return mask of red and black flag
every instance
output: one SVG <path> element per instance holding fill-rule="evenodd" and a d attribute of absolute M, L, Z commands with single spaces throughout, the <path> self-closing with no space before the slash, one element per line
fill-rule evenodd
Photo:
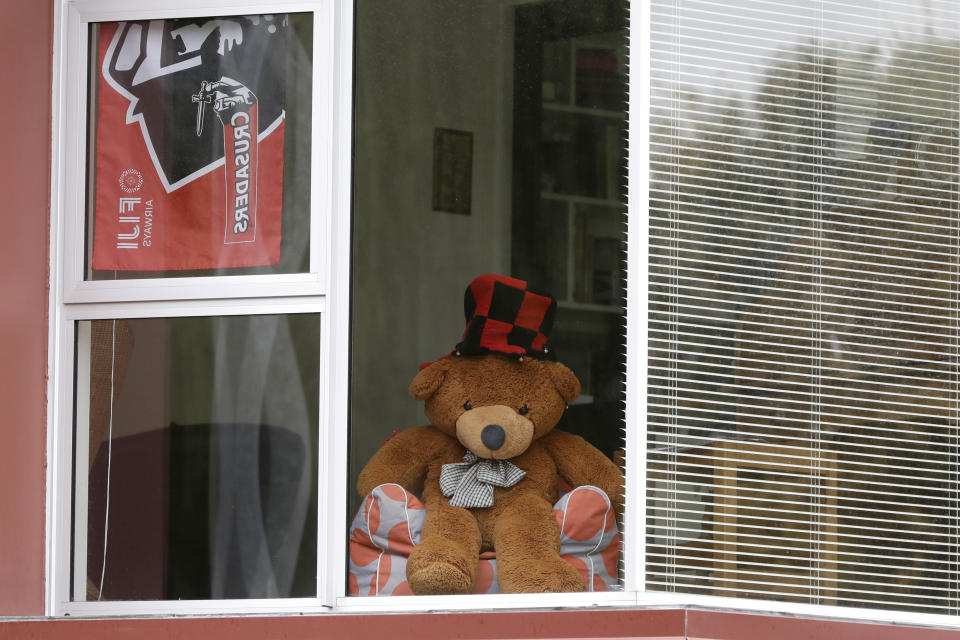
<path fill-rule="evenodd" d="M 96 96 L 96 161 L 93 270 L 179 270 L 276 264 L 280 257 L 286 69 L 288 25 L 284 14 L 234 17 L 101 23 L 99 42 L 99 71 Z"/>

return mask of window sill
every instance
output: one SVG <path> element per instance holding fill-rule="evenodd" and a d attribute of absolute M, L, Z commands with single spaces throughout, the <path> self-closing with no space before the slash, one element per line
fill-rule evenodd
<path fill-rule="evenodd" d="M 824 617 L 828 615 L 791 615 L 687 605 L 660 605 L 590 609 L 460 612 L 442 611 L 383 614 L 338 611 L 323 615 L 217 616 L 77 619 L 51 618 L 0 618 L 0 636 L 11 640 L 42 637 L 52 640 L 79 640 L 109 637 L 122 631 L 144 640 L 195 637 L 236 640 L 270 637 L 299 638 L 336 637 L 360 637 L 421 640 L 461 638 L 482 639 L 505 638 L 539 640 L 553 639 L 622 638 L 658 640 L 704 639 L 719 640 L 832 640 L 836 638 L 882 640 L 960 640 L 960 631 L 956 624 L 913 626 L 895 622 L 872 622 Z M 728 604 L 746 602 L 727 600 Z"/>

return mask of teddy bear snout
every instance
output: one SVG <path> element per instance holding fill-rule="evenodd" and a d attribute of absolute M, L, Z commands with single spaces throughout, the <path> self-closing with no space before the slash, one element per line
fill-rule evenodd
<path fill-rule="evenodd" d="M 529 447 L 534 435 L 534 425 L 530 420 L 518 413 L 516 409 L 502 405 L 488 405 L 472 408 L 462 413 L 456 422 L 456 438 L 466 447 L 480 458 L 507 459 L 521 454 Z"/>
<path fill-rule="evenodd" d="M 506 434 L 504 430 L 500 425 L 494 424 L 489 424 L 481 431 L 481 440 L 487 448 L 494 451 L 502 447 L 506 439 Z"/>

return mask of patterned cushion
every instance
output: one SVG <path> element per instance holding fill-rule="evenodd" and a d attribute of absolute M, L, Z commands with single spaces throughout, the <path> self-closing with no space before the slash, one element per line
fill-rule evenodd
<path fill-rule="evenodd" d="M 384 484 L 374 489 L 361 506 L 351 526 L 349 570 L 349 594 L 354 595 L 412 595 L 406 580 L 406 564 L 408 555 L 419 541 L 425 516 L 424 506 L 415 496 L 396 484 Z M 617 571 L 620 549 L 620 539 L 613 510 L 606 494 L 595 486 L 581 486 L 563 495 L 553 508 L 561 531 L 561 555 L 581 573 L 588 591 L 618 590 Z M 494 552 L 481 553 L 476 583 L 472 593 L 500 593 L 496 578 L 496 561 Z"/>

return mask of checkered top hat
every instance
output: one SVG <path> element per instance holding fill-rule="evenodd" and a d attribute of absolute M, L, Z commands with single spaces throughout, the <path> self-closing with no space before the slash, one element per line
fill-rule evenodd
<path fill-rule="evenodd" d="M 452 355 L 478 355 L 497 353 L 515 357 L 529 357 L 554 360 L 555 356 L 548 343 L 556 312 L 557 302 L 552 296 L 530 292 L 525 281 L 499 275 L 487 274 L 474 279 L 465 292 L 464 305 L 466 328 Z"/>

